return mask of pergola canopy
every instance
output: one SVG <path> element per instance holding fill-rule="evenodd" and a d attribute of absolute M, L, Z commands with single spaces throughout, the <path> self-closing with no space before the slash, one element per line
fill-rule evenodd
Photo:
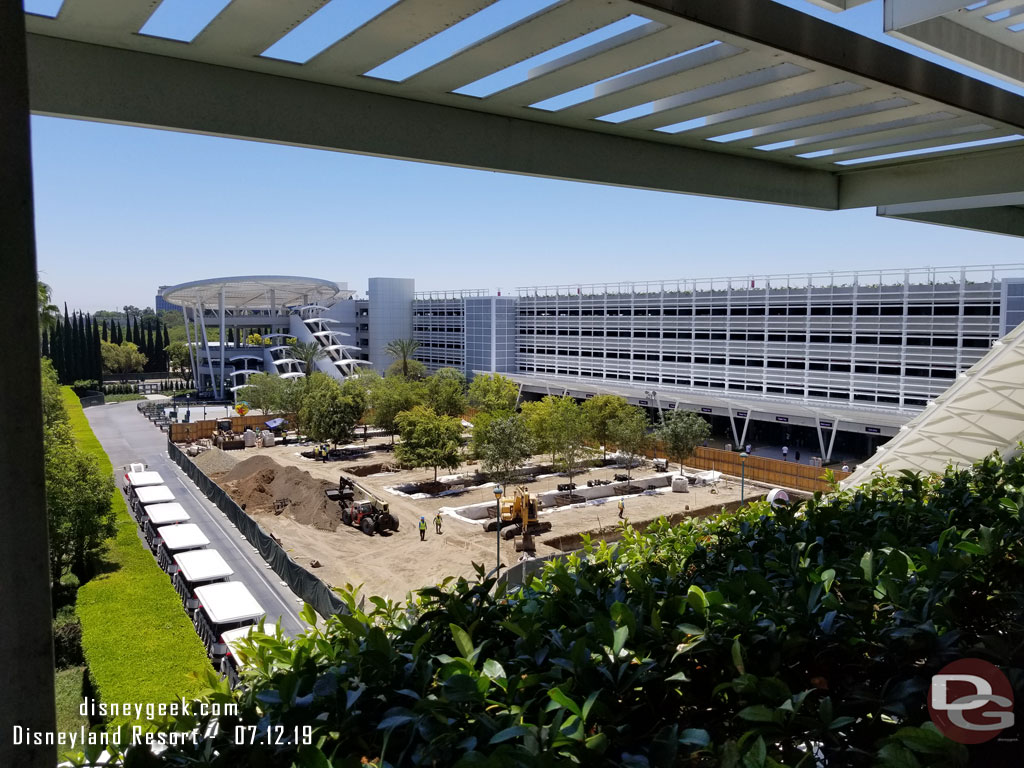
<path fill-rule="evenodd" d="M 1024 166 L 1024 98 L 767 0 L 445 0 L 402 0 L 370 4 L 299 0 L 271 3 L 237 0 L 191 21 L 187 34 L 163 30 L 166 3 L 125 3 L 118 0 L 65 0 L 56 17 L 28 17 L 31 109 L 43 114 L 131 124 L 575 180 L 828 209 L 958 200 L 1024 192 L 1019 168 Z M 890 215 L 1024 235 L 1024 212 L 1018 206 L 970 207 L 954 203 L 920 216 L 898 210 Z M 858 0 L 818 0 L 841 10 Z"/>

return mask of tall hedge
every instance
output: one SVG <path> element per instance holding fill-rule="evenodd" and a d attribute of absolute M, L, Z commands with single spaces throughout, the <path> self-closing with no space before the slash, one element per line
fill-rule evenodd
<path fill-rule="evenodd" d="M 117 513 L 117 535 L 108 541 L 107 568 L 80 587 L 76 608 L 82 627 L 82 648 L 98 698 L 104 702 L 157 703 L 192 698 L 203 688 L 194 675 L 204 675 L 210 668 L 204 646 L 184 611 L 179 596 L 137 534 L 137 524 L 130 515 L 120 490 L 115 490 L 113 502 Z M 96 457 L 102 466 L 113 472 L 109 459 L 89 425 L 79 401 L 70 388 L 62 387 L 62 393 L 76 441 L 83 450 Z M 120 718 L 109 725 L 132 724 L 133 720 Z"/>
<path fill-rule="evenodd" d="M 1024 686 L 1024 456 L 1006 462 L 992 456 L 969 470 L 949 470 L 937 478 L 905 473 L 873 480 L 865 486 L 773 510 L 761 501 L 735 514 L 670 526 L 662 520 L 640 534 L 626 527 L 618 547 L 595 546 L 547 566 L 538 580 L 515 592 L 492 591 L 493 581 L 455 581 L 419 591 L 407 609 L 377 597 L 344 596 L 351 610 L 291 644 L 258 638 L 244 690 L 212 694 L 241 702 L 240 719 L 224 718 L 214 742 L 165 752 L 161 765 L 185 765 L 214 752 L 224 765 L 347 766 L 374 760 L 378 766 L 749 766 L 754 767 L 1019 765 L 1021 725 L 1003 732 L 1003 738 L 969 748 L 944 738 L 929 720 L 927 701 L 930 678 L 956 658 L 981 657 L 1004 670 L 1021 701 Z M 246 725 L 260 742 L 249 746 L 234 739 Z M 268 726 L 285 738 L 269 745 Z"/>

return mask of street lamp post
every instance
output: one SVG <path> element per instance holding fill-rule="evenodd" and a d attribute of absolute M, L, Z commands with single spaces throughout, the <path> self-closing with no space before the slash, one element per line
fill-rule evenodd
<path fill-rule="evenodd" d="M 501 561 L 500 547 L 501 541 L 501 528 L 500 501 L 503 491 L 500 484 L 494 487 L 493 492 L 495 496 L 496 504 L 496 524 L 497 564 L 495 572 L 496 579 L 500 571 Z"/>
<path fill-rule="evenodd" d="M 740 452 L 741 466 L 741 493 L 740 506 L 742 506 L 744 499 L 745 470 L 745 462 L 748 456 L 747 452 Z"/>

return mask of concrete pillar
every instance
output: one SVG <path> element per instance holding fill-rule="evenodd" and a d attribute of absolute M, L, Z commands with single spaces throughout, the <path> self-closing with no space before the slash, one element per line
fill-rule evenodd
<path fill-rule="evenodd" d="M 42 439 L 37 296 L 24 17 L 21 3 L 0 3 L 0 90 L 3 106 L 0 110 L 0 230 L 3 234 L 5 298 L 0 304 L 0 326 L 9 329 L 4 349 L 5 359 L 0 369 L 0 402 L 5 403 L 5 438 L 0 440 L 0 485 L 16 495 L 17 503 L 0 505 L 0 616 L 5 617 L 0 642 L 0 765 L 30 768 L 50 768 L 57 763 L 55 746 L 13 746 L 12 736 L 15 725 L 49 733 L 55 729 L 54 671 Z"/>

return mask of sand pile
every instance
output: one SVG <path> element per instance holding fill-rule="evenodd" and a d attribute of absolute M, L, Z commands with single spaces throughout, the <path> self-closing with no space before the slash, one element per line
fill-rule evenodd
<path fill-rule="evenodd" d="M 283 514 L 301 524 L 329 531 L 335 530 L 340 522 L 340 509 L 336 502 L 329 501 L 324 494 L 326 488 L 337 487 L 335 483 L 315 479 L 308 473 L 293 466 L 283 467 L 267 456 L 254 456 L 237 464 L 229 471 L 215 478 L 235 502 L 244 506 L 247 514 Z"/>
<path fill-rule="evenodd" d="M 228 472 L 238 464 L 240 459 L 218 448 L 212 448 L 201 453 L 193 459 L 194 463 L 208 476 L 216 474 Z"/>

